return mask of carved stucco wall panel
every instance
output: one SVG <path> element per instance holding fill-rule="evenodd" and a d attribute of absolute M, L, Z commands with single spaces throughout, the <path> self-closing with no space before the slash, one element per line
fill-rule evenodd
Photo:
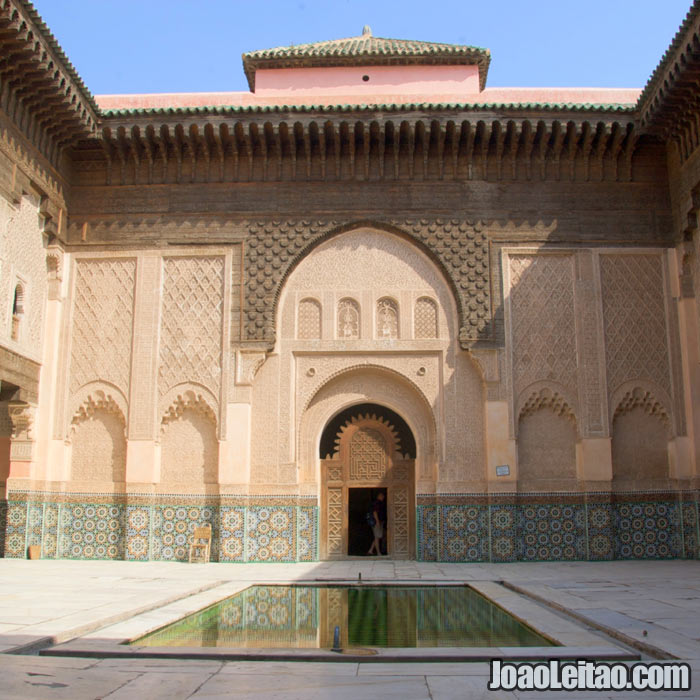
<path fill-rule="evenodd" d="M 218 397 L 221 383 L 223 314 L 224 276 L 224 256 L 183 256 L 164 259 L 163 291 L 159 371 L 159 391 L 162 396 L 173 386 L 184 381 L 192 381 L 204 385 Z"/>
<path fill-rule="evenodd" d="M 115 385 L 124 395 L 128 395 L 130 377 L 136 260 L 132 258 L 81 259 L 75 261 L 75 285 L 73 309 L 71 348 L 70 393 L 74 395 L 81 387 L 92 381 L 99 380 Z"/>
<path fill-rule="evenodd" d="M 558 411 L 550 405 L 543 404 L 521 412 L 518 427 L 518 486 L 527 490 L 576 490 L 576 424 L 567 413 Z"/>
<path fill-rule="evenodd" d="M 645 397 L 641 391 L 637 401 L 632 396 L 625 407 L 616 411 L 613 421 L 612 442 L 612 457 L 613 481 L 624 482 L 626 487 L 649 487 L 649 480 L 666 480 L 669 474 L 668 441 L 670 434 L 668 417 L 653 399 Z"/>
<path fill-rule="evenodd" d="M 96 390 L 83 401 L 73 417 L 71 424 L 71 480 L 99 482 L 106 486 L 111 483 L 125 483 L 126 453 L 125 416 L 117 402 L 110 396 Z"/>
<path fill-rule="evenodd" d="M 481 224 L 470 220 L 454 219 L 373 221 L 369 226 L 409 236 L 430 251 L 447 276 L 457 303 L 460 322 L 459 338 L 465 347 L 479 339 L 490 337 L 491 329 L 489 323 L 491 317 L 488 248 L 488 241 Z M 351 225 L 332 220 L 251 221 L 247 225 L 246 268 L 248 272 L 246 291 L 245 331 L 247 339 L 263 341 L 272 346 L 277 331 L 274 311 L 287 275 L 316 243 L 338 232 L 361 227 L 361 223 Z"/>
<path fill-rule="evenodd" d="M 574 279 L 573 256 L 569 254 L 513 254 L 509 255 L 510 273 L 510 307 L 511 317 L 513 390 L 516 403 L 527 389 L 537 381 L 549 381 L 564 385 L 570 395 L 577 396 L 577 356 L 574 299 Z"/>
<path fill-rule="evenodd" d="M 484 409 L 485 391 L 481 372 L 472 358 L 465 353 L 457 353 L 454 369 L 447 367 L 443 369 L 444 395 L 444 431 L 440 432 L 445 444 L 444 451 L 445 457 L 440 469 L 439 477 L 443 488 L 458 491 L 473 491 L 485 488 L 486 466 Z"/>
<path fill-rule="evenodd" d="M 45 303 L 48 283 L 46 269 L 43 226 L 40 220 L 38 200 L 30 196 L 23 196 L 16 207 L 12 207 L 4 198 L 0 198 L 0 323 L 2 337 L 7 341 L 11 335 L 11 316 L 15 287 L 19 280 L 25 289 L 25 300 L 19 336 L 16 343 L 18 349 L 36 359 L 41 360 Z"/>
<path fill-rule="evenodd" d="M 600 255 L 600 264 L 608 391 L 611 401 L 621 385 L 631 381 L 649 382 L 657 387 L 668 397 L 672 394 L 671 388 L 662 259 L 660 254 L 619 253 Z"/>
<path fill-rule="evenodd" d="M 203 401 L 193 396 L 183 396 L 164 417 L 162 423 L 160 484 L 165 485 L 172 485 L 179 490 L 186 489 L 197 491 L 204 484 L 216 483 L 218 479 L 218 443 L 216 435 L 216 418 L 211 408 Z"/>
<path fill-rule="evenodd" d="M 280 402 L 282 401 L 280 381 L 280 355 L 270 355 L 259 367 L 255 376 L 252 394 L 251 469 L 250 477 L 251 483 L 275 485 L 279 484 L 279 465 L 281 461 L 279 441 L 283 430 L 290 431 L 290 426 L 280 426 Z M 286 391 L 290 390 L 287 386 Z"/>

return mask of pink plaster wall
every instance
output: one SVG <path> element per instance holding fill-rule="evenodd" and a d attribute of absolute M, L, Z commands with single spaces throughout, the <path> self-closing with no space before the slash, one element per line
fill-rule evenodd
<path fill-rule="evenodd" d="M 221 106 L 257 106 L 313 104 L 320 105 L 430 102 L 435 103 L 522 103 L 539 102 L 583 104 L 587 103 L 604 104 L 635 104 L 641 89 L 566 88 L 488 88 L 479 93 L 418 93 L 397 91 L 383 94 L 377 92 L 365 94 L 353 93 L 342 94 L 325 92 L 318 94 L 288 92 L 276 94 L 263 94 L 244 92 L 156 94 L 130 95 L 111 95 L 95 96 L 101 110 Z"/>
<path fill-rule="evenodd" d="M 256 72 L 256 92 L 232 92 L 97 96 L 96 100 L 101 109 L 139 109 L 218 106 L 261 106 L 313 104 L 318 105 L 403 103 L 421 102 L 442 103 L 495 103 L 516 104 L 520 103 L 635 104 L 641 91 L 637 88 L 487 88 L 479 92 L 478 66 L 369 66 L 361 67 L 262 69 Z M 362 81 L 362 75 L 369 75 L 370 81 Z"/>
<path fill-rule="evenodd" d="M 362 95 L 374 101 L 372 96 L 397 93 L 427 96 L 435 94 L 474 94 L 479 92 L 479 72 L 476 65 L 428 66 L 367 66 L 260 69 L 256 71 L 255 94 L 261 96 L 284 95 Z M 363 76 L 369 77 L 368 81 L 363 81 Z"/>
<path fill-rule="evenodd" d="M 635 104 L 642 90 L 635 88 L 548 88 L 485 88 L 479 95 L 479 102 L 527 103 L 532 102 L 567 103 L 583 104 L 587 103 L 604 104 Z"/>

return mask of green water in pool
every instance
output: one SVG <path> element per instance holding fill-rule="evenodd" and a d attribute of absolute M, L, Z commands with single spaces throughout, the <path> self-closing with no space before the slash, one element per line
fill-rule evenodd
<path fill-rule="evenodd" d="M 130 643 L 140 646 L 295 648 L 332 648 L 335 627 L 339 627 L 341 648 L 376 647 L 485 647 L 508 646 L 553 646 L 551 642 L 467 586 L 400 587 L 396 586 L 275 586 L 252 586 L 223 601 L 149 634 Z"/>

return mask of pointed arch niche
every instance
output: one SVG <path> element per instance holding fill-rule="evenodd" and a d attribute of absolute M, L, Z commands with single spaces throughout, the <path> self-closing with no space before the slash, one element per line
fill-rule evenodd
<path fill-rule="evenodd" d="M 112 484 L 124 484 L 126 477 L 126 433 L 124 413 L 112 396 L 98 390 L 87 396 L 73 416 L 69 432 L 71 445 L 71 481 L 100 482 L 112 488 Z"/>
<path fill-rule="evenodd" d="M 217 437 L 217 425 L 215 412 L 203 396 L 189 390 L 177 396 L 164 414 L 161 424 L 161 458 L 160 483 L 163 488 L 171 487 L 177 492 L 202 490 L 207 484 L 215 484 L 218 480 L 219 445 Z"/>
<path fill-rule="evenodd" d="M 617 402 L 612 421 L 612 456 L 613 484 L 621 489 L 660 486 L 665 485 L 669 477 L 669 442 L 672 438 L 671 420 L 666 409 L 650 389 L 639 386 L 627 391 Z"/>

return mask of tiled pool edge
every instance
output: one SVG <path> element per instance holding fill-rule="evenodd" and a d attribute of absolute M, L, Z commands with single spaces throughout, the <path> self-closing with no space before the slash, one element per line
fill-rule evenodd
<path fill-rule="evenodd" d="M 41 655 L 134 658 L 177 658 L 186 659 L 284 661 L 384 662 L 451 661 L 488 661 L 494 658 L 533 660 L 548 658 L 571 659 L 584 658 L 627 661 L 639 660 L 639 654 L 617 645 L 548 610 L 537 603 L 494 582 L 468 582 L 472 588 L 536 631 L 562 645 L 557 647 L 455 647 L 408 649 L 383 648 L 370 655 L 348 652 L 341 654 L 322 649 L 283 649 L 204 647 L 139 647 L 124 644 L 212 605 L 252 585 L 248 583 L 226 584 L 181 600 L 65 643 L 41 651 Z M 463 581 L 426 580 L 420 585 L 465 585 Z M 271 585 L 317 585 L 318 581 L 297 580 L 287 582 L 275 581 Z M 355 585 L 356 580 L 338 581 L 337 585 Z M 112 638 L 104 637 L 109 634 L 116 635 Z M 392 582 L 400 586 L 401 581 Z"/>

